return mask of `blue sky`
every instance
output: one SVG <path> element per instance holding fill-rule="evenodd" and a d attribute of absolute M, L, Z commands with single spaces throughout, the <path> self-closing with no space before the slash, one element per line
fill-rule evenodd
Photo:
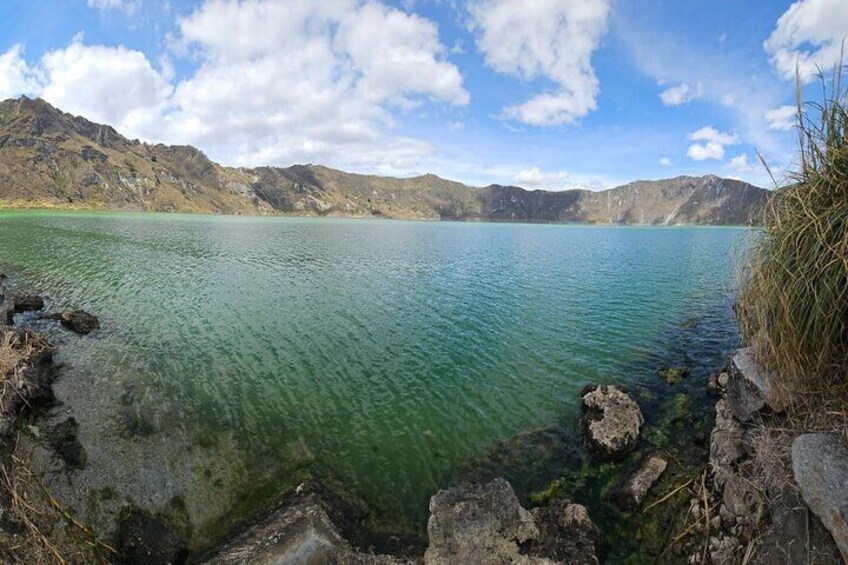
<path fill-rule="evenodd" d="M 710 1 L 632 0 L 369 0 L 172 1 L 132 0 L 5 0 L 0 7 L 0 97 L 41 96 L 66 111 L 113 125 L 126 135 L 147 141 L 194 144 L 219 161 L 232 166 L 276 165 L 313 162 L 357 172 L 407 176 L 429 172 L 477 185 L 496 183 L 555 190 L 580 186 L 597 190 L 635 180 L 711 173 L 771 185 L 756 156 L 761 152 L 779 176 L 792 164 L 795 140 L 791 127 L 796 67 L 804 81 L 805 96 L 814 99 L 818 90 L 813 75 L 817 64 L 830 69 L 848 32 L 848 3 L 843 0 L 714 0 Z"/>

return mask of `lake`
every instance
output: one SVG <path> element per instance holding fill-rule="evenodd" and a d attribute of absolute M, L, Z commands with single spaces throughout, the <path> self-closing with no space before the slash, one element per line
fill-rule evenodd
<path fill-rule="evenodd" d="M 73 415 L 88 456 L 87 466 L 66 476 L 46 454 L 42 463 L 64 503 L 96 524 L 125 498 L 152 506 L 181 498 L 201 536 L 227 528 L 252 508 L 268 505 L 305 476 L 317 476 L 367 503 L 378 522 L 421 531 L 430 495 L 461 477 L 464 470 L 503 441 L 534 430 L 572 425 L 581 388 L 590 383 L 615 381 L 634 386 L 657 386 L 652 366 L 665 360 L 693 367 L 693 380 L 718 367 L 738 340 L 729 300 L 737 259 L 748 231 L 734 228 L 660 228 L 195 216 L 142 214 L 8 212 L 0 215 L 0 267 L 13 275 L 13 285 L 47 294 L 49 310 L 80 306 L 100 317 L 103 330 L 84 339 L 63 331 L 52 322 L 32 322 L 61 347 L 57 356 L 64 368 L 55 390 L 63 405 L 52 409 L 40 426 Z"/>

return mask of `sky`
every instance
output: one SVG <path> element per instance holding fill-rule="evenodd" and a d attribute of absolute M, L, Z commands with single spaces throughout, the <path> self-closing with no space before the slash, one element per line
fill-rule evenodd
<path fill-rule="evenodd" d="M 1 0 L 0 5 L 0 99 L 37 95 L 67 112 L 113 126 L 124 135 L 153 143 L 192 144 L 223 164 L 234 166 L 321 164 L 348 171 L 405 177 L 429 173 L 475 185 L 496 183 L 557 190 L 578 187 L 600 190 L 635 180 L 709 174 L 742 179 L 764 187 L 774 186 L 758 155 L 762 155 L 778 180 L 793 167 L 796 73 L 806 100 L 818 99 L 817 69 L 832 70 L 848 30 L 848 0 L 516 0 L 17 0 Z"/>

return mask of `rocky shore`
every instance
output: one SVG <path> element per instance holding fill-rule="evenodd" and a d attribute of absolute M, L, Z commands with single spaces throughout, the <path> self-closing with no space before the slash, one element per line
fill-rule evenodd
<path fill-rule="evenodd" d="M 58 323 L 81 336 L 99 330 L 98 318 L 78 309 L 48 314 L 41 296 L 9 293 L 0 288 L 0 374 L 0 461 L 4 478 L 0 508 L 0 550 L 9 562 L 57 561 L 119 563 L 339 563 L 346 564 L 559 563 L 592 564 L 622 560 L 621 545 L 634 544 L 647 547 L 629 562 L 708 563 L 840 563 L 848 557 L 848 448 L 844 438 L 826 433 L 804 434 L 791 438 L 791 465 L 766 459 L 770 439 L 781 426 L 785 407 L 769 376 L 758 367 L 746 349 L 735 352 L 725 371 L 710 376 L 705 388 L 715 400 L 715 424 L 700 448 L 685 394 L 672 395 L 671 412 L 663 421 L 667 429 L 647 424 L 637 396 L 616 384 L 599 384 L 582 390 L 579 426 L 589 467 L 554 480 L 546 489 L 527 496 L 501 477 L 466 483 L 436 493 L 430 500 L 426 547 L 420 554 L 382 555 L 371 543 L 363 521 L 367 511 L 311 479 L 284 496 L 273 508 L 212 549 L 195 556 L 187 549 L 191 526 L 178 503 L 155 513 L 127 507 L 107 540 L 77 521 L 54 500 L 18 452 L 17 434 L 41 408 L 53 403 L 51 386 L 58 373 L 53 363 L 54 346 L 23 324 L 33 316 Z M 69 468 L 85 465 L 86 450 L 76 437 L 76 423 L 70 418 L 45 432 L 45 440 Z M 678 434 L 678 442 L 695 444 L 694 456 L 686 458 L 662 440 L 669 434 Z M 684 367 L 657 372 L 671 388 L 688 376 Z"/>

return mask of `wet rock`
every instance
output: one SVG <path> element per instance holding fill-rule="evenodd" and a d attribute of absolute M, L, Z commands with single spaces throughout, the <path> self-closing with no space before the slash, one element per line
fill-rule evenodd
<path fill-rule="evenodd" d="M 539 531 L 531 514 L 520 505 L 514 491 L 507 481 L 499 478 L 485 485 L 472 485 L 440 491 L 430 499 L 430 517 L 428 522 L 429 546 L 425 554 L 425 565 L 445 565 L 457 563 L 544 563 L 544 561 L 522 554 L 521 547 L 538 538 Z"/>
<path fill-rule="evenodd" d="M 22 295 L 17 295 L 12 298 L 11 302 L 13 306 L 14 313 L 19 313 L 42 310 L 44 307 L 44 301 L 42 297 L 32 294 L 26 294 Z"/>
<path fill-rule="evenodd" d="M 599 530 L 592 521 L 585 507 L 565 499 L 555 499 L 547 506 L 533 509 L 532 514 L 540 533 L 538 539 L 533 543 L 529 553 L 534 556 L 540 556 L 564 563 L 578 565 L 598 565 Z"/>
<path fill-rule="evenodd" d="M 730 378 L 728 373 L 727 372 L 723 372 L 718 375 L 717 383 L 718 381 L 718 386 L 722 388 L 723 389 L 727 387 Z"/>
<path fill-rule="evenodd" d="M 720 487 L 724 485 L 727 476 L 731 475 L 735 464 L 743 456 L 743 441 L 744 431 L 741 425 L 735 418 L 725 399 L 721 399 L 716 404 L 716 421 L 710 437 L 710 464 L 714 474 L 716 484 Z"/>
<path fill-rule="evenodd" d="M 842 553 L 844 559 L 848 562 L 848 447 L 838 435 L 823 433 L 801 435 L 792 442 L 792 463 L 795 480 L 807 505 L 819 518 L 830 533 Z"/>
<path fill-rule="evenodd" d="M 750 348 L 736 350 L 732 358 L 731 369 L 727 384 L 727 401 L 737 419 L 741 422 L 747 422 L 756 414 L 768 406 L 775 412 L 782 412 L 785 406 L 774 383 L 776 379 L 774 375 L 765 371 L 754 359 Z"/>
<path fill-rule="evenodd" d="M 188 542 L 191 532 L 191 527 L 185 507 L 180 498 L 174 498 L 164 510 L 155 515 L 133 506 L 124 507 L 119 517 L 114 544 L 118 553 L 117 562 L 123 565 L 177 565 L 186 563 L 188 556 Z"/>
<path fill-rule="evenodd" d="M 650 490 L 667 468 L 668 463 L 666 459 L 659 455 L 650 455 L 639 466 L 624 482 L 613 496 L 614 501 L 624 510 L 634 510 L 639 508 Z"/>
<path fill-rule="evenodd" d="M 55 450 L 57 454 L 66 464 L 70 469 L 82 469 L 85 465 L 87 458 L 86 451 L 79 441 L 78 436 L 78 425 L 75 419 L 71 417 L 64 421 L 57 424 L 50 429 L 47 436 L 50 446 Z"/>
<path fill-rule="evenodd" d="M 63 312 L 60 316 L 60 321 L 63 326 L 75 332 L 85 335 L 97 330 L 101 327 L 98 318 L 82 310 L 70 310 Z"/>
<path fill-rule="evenodd" d="M 718 374 L 713 373 L 709 375 L 705 387 L 708 394 L 714 397 L 720 396 L 722 390 L 719 384 L 718 379 Z"/>
<path fill-rule="evenodd" d="M 624 391 L 613 385 L 599 385 L 585 389 L 582 396 L 583 423 L 590 448 L 600 456 L 609 459 L 619 458 L 634 449 L 638 441 L 644 420 L 638 404 Z"/>

